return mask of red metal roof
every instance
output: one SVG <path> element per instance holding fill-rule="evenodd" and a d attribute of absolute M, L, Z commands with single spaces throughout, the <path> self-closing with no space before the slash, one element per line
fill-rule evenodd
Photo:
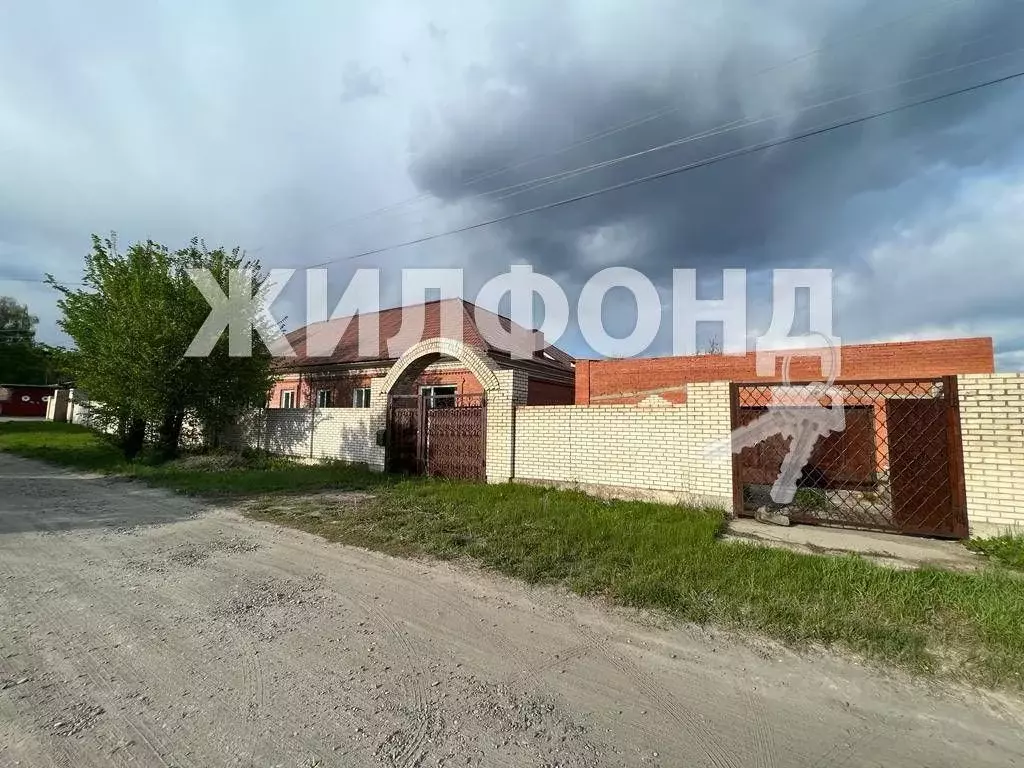
<path fill-rule="evenodd" d="M 507 354 L 509 350 L 501 348 L 485 338 L 477 324 L 476 316 L 492 318 L 508 331 L 514 324 L 509 319 L 491 312 L 462 299 L 449 299 L 386 309 L 376 313 L 341 318 L 300 328 L 285 335 L 297 355 L 280 361 L 281 368 L 292 368 L 395 360 L 410 347 L 425 339 L 457 336 L 461 331 L 461 341 L 485 354 Z M 570 369 L 574 358 L 551 345 L 548 345 L 541 340 L 541 350 L 533 354 L 538 361 Z M 363 323 L 378 323 L 378 348 L 370 355 L 359 355 L 359 333 Z M 330 356 L 308 356 L 307 351 L 307 339 L 314 339 L 314 344 L 332 341 L 340 335 L 340 340 Z M 453 316 L 452 328 L 442 329 L 442 321 L 446 309 Z M 418 324 L 420 311 L 423 318 L 421 330 L 403 330 L 403 319 L 414 327 Z"/>

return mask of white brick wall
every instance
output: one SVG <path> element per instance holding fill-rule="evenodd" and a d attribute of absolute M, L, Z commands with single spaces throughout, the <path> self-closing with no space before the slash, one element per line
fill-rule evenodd
<path fill-rule="evenodd" d="M 309 409 L 286 409 L 272 408 L 259 411 L 244 430 L 244 441 L 250 447 L 263 449 L 275 454 L 313 459 L 332 458 L 355 463 L 366 463 L 375 469 L 384 469 L 384 448 L 376 446 L 377 414 L 371 409 L 343 408 Z"/>
<path fill-rule="evenodd" d="M 1024 531 L 1024 373 L 980 374 L 958 376 L 958 384 L 968 518 L 972 535 L 989 535 L 1009 529 Z"/>
<path fill-rule="evenodd" d="M 376 445 L 376 422 L 370 409 L 352 408 L 332 408 L 313 410 L 314 417 L 312 458 L 332 458 L 350 462 L 365 463 L 376 469 L 383 469 L 384 459 L 384 448 Z"/>
<path fill-rule="evenodd" d="M 730 432 L 729 386 L 727 382 L 689 383 L 687 405 L 532 406 L 515 409 L 515 479 L 599 487 L 615 495 L 637 495 L 728 509 L 732 507 L 732 462 L 729 456 L 711 458 L 705 454 L 706 445 L 727 438 Z"/>
<path fill-rule="evenodd" d="M 262 417 L 254 436 L 251 431 L 247 439 L 250 447 L 258 447 L 271 453 L 290 456 L 310 457 L 310 437 L 311 411 L 304 409 L 266 409 L 260 412 Z"/>

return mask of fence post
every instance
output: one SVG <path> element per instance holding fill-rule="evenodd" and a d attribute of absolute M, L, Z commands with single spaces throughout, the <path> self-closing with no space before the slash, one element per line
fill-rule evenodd
<path fill-rule="evenodd" d="M 732 483 L 733 489 L 732 498 L 733 502 L 732 517 L 738 517 L 745 513 L 745 506 L 740 454 L 731 453 L 732 475 Z M 740 427 L 739 418 L 740 400 L 738 383 L 729 382 L 730 433 Z"/>
<path fill-rule="evenodd" d="M 309 449 L 309 457 L 311 460 L 314 456 L 314 435 L 316 423 L 316 405 L 314 404 L 310 409 L 310 419 L 309 432 L 310 436 Z"/>
<path fill-rule="evenodd" d="M 958 381 L 956 376 L 947 376 L 942 379 L 945 404 L 947 455 L 952 511 L 955 518 L 954 530 L 961 538 L 969 537 L 969 523 L 966 499 L 966 489 L 960 416 Z"/>

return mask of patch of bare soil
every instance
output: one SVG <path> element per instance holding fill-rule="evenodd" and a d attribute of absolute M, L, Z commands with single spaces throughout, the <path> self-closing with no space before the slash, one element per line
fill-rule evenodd
<path fill-rule="evenodd" d="M 320 588 L 323 580 L 319 575 L 312 575 L 302 579 L 262 579 L 245 582 L 233 590 L 229 598 L 215 612 L 240 626 L 254 633 L 261 640 L 268 641 L 276 638 L 281 634 L 303 626 L 302 618 L 304 614 L 316 612 L 324 603 L 325 597 Z"/>
<path fill-rule="evenodd" d="M 404 758 L 412 758 L 414 764 L 431 753 L 437 765 L 490 765 L 497 761 L 517 765 L 557 765 L 566 768 L 585 768 L 596 764 L 601 749 L 588 739 L 586 728 L 576 723 L 554 698 L 518 691 L 507 683 L 485 682 L 471 675 L 452 675 L 446 680 L 441 693 L 428 699 L 425 718 L 423 712 L 407 712 L 405 719 L 421 727 L 401 727 L 388 734 L 375 751 L 378 759 L 383 766 L 401 765 Z M 427 744 L 442 746 L 436 750 L 427 750 Z"/>

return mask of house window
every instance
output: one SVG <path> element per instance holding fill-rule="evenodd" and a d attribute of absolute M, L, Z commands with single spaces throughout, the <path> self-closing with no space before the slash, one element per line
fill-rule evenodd
<path fill-rule="evenodd" d="M 295 390 L 286 390 L 281 392 L 280 399 L 280 408 L 295 408 Z"/>
<path fill-rule="evenodd" d="M 318 408 L 329 408 L 332 404 L 332 391 L 328 389 L 321 389 L 317 391 L 316 403 Z"/>
<path fill-rule="evenodd" d="M 358 408 L 370 408 L 370 388 L 365 387 L 363 388 L 357 388 L 353 390 L 352 401 L 352 406 Z"/>
<path fill-rule="evenodd" d="M 421 386 L 420 393 L 425 399 L 428 408 L 454 408 L 456 404 L 457 387 L 454 385 L 443 385 L 439 386 Z"/>

